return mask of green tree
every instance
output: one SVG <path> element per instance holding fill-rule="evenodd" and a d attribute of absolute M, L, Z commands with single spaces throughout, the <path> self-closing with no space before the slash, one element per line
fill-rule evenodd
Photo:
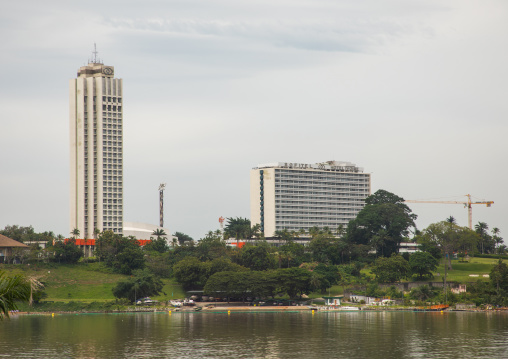
<path fill-rule="evenodd" d="M 261 233 L 261 228 L 260 224 L 256 224 L 251 227 L 251 236 L 252 236 L 257 240 L 264 239 L 264 236 L 262 232 Z"/>
<path fill-rule="evenodd" d="M 311 260 L 310 256 L 305 252 L 305 248 L 303 245 L 293 242 L 295 241 L 291 241 L 283 245 L 278 249 L 282 253 L 285 263 L 287 262 L 287 267 L 296 267 L 303 263 L 303 262 L 307 262 Z"/>
<path fill-rule="evenodd" d="M 83 256 L 83 252 L 79 246 L 77 246 L 74 239 L 70 239 L 65 241 L 56 241 L 53 246 L 49 249 L 54 253 L 53 258 L 54 262 L 62 263 L 66 263 L 73 264 L 78 262 Z"/>
<path fill-rule="evenodd" d="M 437 290 L 427 285 L 423 285 L 412 289 L 409 294 L 410 298 L 421 301 L 425 301 L 430 299 L 437 295 Z"/>
<path fill-rule="evenodd" d="M 449 216 L 446 220 L 446 222 L 453 224 L 457 224 L 457 223 L 456 219 L 452 216 Z"/>
<path fill-rule="evenodd" d="M 9 312 L 13 310 L 17 310 L 17 301 L 29 302 L 31 295 L 31 286 L 24 276 L 18 275 L 9 276 L 4 272 L 0 270 L 0 320 L 5 317 L 9 317 Z"/>
<path fill-rule="evenodd" d="M 206 261 L 221 257 L 227 255 L 227 249 L 226 244 L 222 237 L 221 233 L 218 229 L 216 232 L 209 231 L 206 236 L 199 241 L 196 247 L 196 253 L 201 261 Z"/>
<path fill-rule="evenodd" d="M 375 275 L 377 282 L 395 282 L 407 277 L 409 273 L 409 263 L 400 255 L 396 254 L 392 254 L 392 256 L 388 258 L 384 257 L 380 257 L 376 259 L 372 265 L 371 271 Z"/>
<path fill-rule="evenodd" d="M 274 269 L 277 267 L 277 263 L 273 255 L 272 255 L 270 246 L 265 242 L 260 242 L 254 246 L 249 244 L 245 246 L 241 249 L 240 256 L 241 264 L 246 267 L 252 270 L 263 270 Z"/>
<path fill-rule="evenodd" d="M 1 234 L 9 238 L 17 241 L 22 243 L 28 241 L 34 240 L 36 234 L 32 226 L 25 227 L 17 225 L 8 225 L 2 230 L 0 230 L 0 234 Z"/>
<path fill-rule="evenodd" d="M 490 273 L 490 283 L 495 289 L 498 296 L 506 296 L 508 293 L 508 265 L 499 259 L 498 263 L 493 267 Z"/>
<path fill-rule="evenodd" d="M 499 228 L 495 227 L 494 227 L 491 232 L 492 234 L 492 238 L 495 244 L 496 252 L 496 253 L 500 253 L 499 250 L 499 249 L 503 242 L 503 238 L 499 236 L 500 232 Z"/>
<path fill-rule="evenodd" d="M 206 280 L 210 276 L 216 273 L 220 272 L 229 271 L 233 272 L 248 271 L 248 268 L 232 262 L 229 258 L 221 257 L 208 262 L 206 262 Z"/>
<path fill-rule="evenodd" d="M 156 251 L 151 251 L 145 255 L 145 264 L 146 268 L 156 275 L 162 278 L 169 278 L 173 275 L 172 268 L 173 264 L 171 261 L 171 253 L 168 252 L 160 253 Z"/>
<path fill-rule="evenodd" d="M 252 237 L 251 224 L 250 220 L 246 218 L 239 218 L 241 217 L 234 218 L 228 217 L 224 232 L 226 238 L 244 239 L 248 239 Z"/>
<path fill-rule="evenodd" d="M 185 241 L 184 243 L 176 247 L 171 251 L 169 253 L 169 262 L 172 266 L 181 260 L 187 257 L 198 257 L 197 247 L 195 246 L 193 241 L 191 242 Z"/>
<path fill-rule="evenodd" d="M 157 295 L 161 292 L 163 285 L 162 281 L 157 276 L 145 269 L 146 270 L 135 270 L 133 273 L 134 275 L 125 281 L 121 281 L 112 289 L 113 295 L 117 298 L 125 298 L 134 303 L 137 299 L 150 296 Z"/>
<path fill-rule="evenodd" d="M 246 278 L 248 281 L 252 295 L 256 297 L 266 298 L 267 297 L 271 297 L 273 298 L 276 294 L 279 287 L 277 275 L 275 270 L 271 270 L 267 271 L 256 271 L 244 272 L 248 277 Z"/>
<path fill-rule="evenodd" d="M 167 244 L 166 238 L 164 237 L 159 237 L 155 239 L 153 239 L 144 246 L 144 250 L 147 251 L 155 251 L 161 253 L 167 252 L 169 250 L 169 246 Z"/>
<path fill-rule="evenodd" d="M 308 294 L 312 291 L 311 280 L 311 272 L 302 268 L 284 268 L 282 269 L 277 269 L 276 274 L 278 279 L 279 287 L 281 291 L 286 293 L 290 298 L 295 298 L 304 294 Z"/>
<path fill-rule="evenodd" d="M 322 233 L 320 234 L 315 234 L 311 240 L 308 246 L 312 254 L 312 259 L 317 262 L 322 263 L 331 263 L 331 256 L 333 256 L 333 250 L 334 238 Z"/>
<path fill-rule="evenodd" d="M 233 272 L 217 272 L 211 276 L 207 281 L 204 287 L 204 293 L 208 295 L 213 295 L 219 297 L 227 297 L 229 302 L 229 297 L 237 295 L 240 288 L 235 287 L 236 281 L 237 273 Z"/>
<path fill-rule="evenodd" d="M 432 278 L 433 276 L 432 272 L 437 268 L 438 260 L 429 253 L 427 252 L 419 251 L 412 254 L 409 259 L 409 266 L 412 274 L 417 275 L 420 280 L 426 277 Z"/>
<path fill-rule="evenodd" d="M 496 244 L 492 237 L 488 232 L 489 227 L 488 227 L 487 223 L 483 222 L 479 222 L 475 226 L 475 232 L 479 235 L 478 250 L 480 252 L 483 254 L 486 253 L 494 253 Z"/>
<path fill-rule="evenodd" d="M 338 268 L 334 265 L 327 265 L 320 263 L 315 268 L 313 273 L 320 275 L 320 282 L 318 288 L 320 288 L 322 293 L 325 293 L 327 289 L 333 285 L 338 284 L 341 279 L 341 276 Z"/>
<path fill-rule="evenodd" d="M 407 239 L 411 229 L 415 228 L 416 215 L 412 213 L 408 206 L 404 203 L 404 199 L 384 190 L 379 190 L 365 200 L 366 205 L 359 213 L 356 218 L 349 223 L 347 229 L 347 237 L 349 242 L 356 245 L 368 245 L 375 249 L 378 254 L 384 256 L 388 257 L 397 252 L 401 242 Z"/>
<path fill-rule="evenodd" d="M 138 244 L 136 244 L 126 246 L 116 255 L 116 259 L 113 263 L 113 269 L 118 273 L 130 275 L 132 271 L 137 269 L 141 269 L 145 267 L 145 262 L 144 255 L 140 248 Z"/>
<path fill-rule="evenodd" d="M 155 230 L 152 233 L 153 236 L 156 236 L 157 239 L 159 239 L 163 237 L 167 236 L 167 235 L 164 230 L 165 229 L 159 228 Z"/>
<path fill-rule="evenodd" d="M 478 234 L 468 228 L 459 226 L 446 221 L 439 222 L 429 225 L 426 229 L 422 231 L 422 235 L 417 239 L 423 244 L 433 245 L 438 247 L 448 260 L 448 269 L 452 270 L 451 261 L 451 257 L 454 252 L 464 252 L 473 253 L 477 246 L 479 238 Z"/>
<path fill-rule="evenodd" d="M 418 243 L 418 247 L 421 251 L 426 252 L 430 254 L 436 259 L 439 261 L 442 257 L 442 251 L 438 243 L 429 241 L 424 237 L 423 237 L 421 233 L 414 237 L 415 241 Z"/>
<path fill-rule="evenodd" d="M 275 237 L 279 239 L 279 241 L 280 241 L 286 244 L 294 240 L 294 234 L 287 229 L 285 227 L 284 229 L 275 231 L 274 234 Z"/>
<path fill-rule="evenodd" d="M 116 234 L 111 231 L 104 231 L 96 241 L 96 256 L 100 258 L 108 267 L 112 268 L 116 273 L 129 274 L 134 270 L 144 268 L 145 263 L 144 254 L 139 245 L 139 242 L 133 237 L 124 237 L 120 234 Z"/>
<path fill-rule="evenodd" d="M 194 242 L 193 238 L 186 234 L 179 232 L 175 232 L 174 234 L 177 238 L 179 245 L 182 245 L 187 242 L 188 243 L 192 243 Z"/>
<path fill-rule="evenodd" d="M 195 257 L 187 257 L 176 263 L 173 267 L 173 272 L 176 279 L 186 290 L 203 288 L 206 283 L 207 271 L 208 269 L 206 264 L 200 261 Z"/>
<path fill-rule="evenodd" d="M 72 233 L 70 233 L 73 239 L 77 239 L 79 237 L 80 233 L 79 229 L 75 228 L 70 232 Z"/>

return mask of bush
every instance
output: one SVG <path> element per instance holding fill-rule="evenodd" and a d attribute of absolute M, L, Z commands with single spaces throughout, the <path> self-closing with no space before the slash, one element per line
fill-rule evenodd
<path fill-rule="evenodd" d="M 134 270 L 134 276 L 125 281 L 118 282 L 118 284 L 112 289 L 113 295 L 117 298 L 123 298 L 133 302 L 138 298 L 141 298 L 159 294 L 163 287 L 163 284 L 161 280 L 147 270 Z"/>

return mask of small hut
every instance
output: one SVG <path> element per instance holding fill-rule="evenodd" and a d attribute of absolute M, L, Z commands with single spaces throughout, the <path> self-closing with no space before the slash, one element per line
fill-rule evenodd
<path fill-rule="evenodd" d="M 332 306 L 339 306 L 341 305 L 341 301 L 343 298 L 343 296 L 334 296 L 332 297 L 323 297 L 323 298 L 325 301 L 325 305 Z"/>

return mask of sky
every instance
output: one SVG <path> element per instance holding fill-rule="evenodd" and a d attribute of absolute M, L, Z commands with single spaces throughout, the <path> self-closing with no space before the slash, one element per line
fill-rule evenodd
<path fill-rule="evenodd" d="M 219 228 L 218 217 L 250 217 L 249 171 L 258 164 L 277 162 L 315 163 L 332 160 L 353 162 L 372 175 L 372 192 L 382 188 L 406 199 L 466 201 L 465 194 L 472 194 L 474 201 L 493 200 L 493 206 L 473 205 L 473 224 L 482 221 L 501 230 L 501 236 L 508 238 L 508 194 L 506 189 L 508 149 L 508 65 L 508 3 L 504 0 L 471 1 L 467 0 L 291 0 L 236 0 L 56 1 L 20 0 L 0 3 L 0 219 L 0 229 L 8 225 L 33 226 L 36 232 L 49 231 L 69 235 L 69 82 L 91 57 L 94 44 L 103 63 L 115 67 L 115 76 L 124 80 L 124 220 L 159 224 L 158 186 L 167 182 L 164 198 L 165 227 L 199 238 Z M 409 204 L 418 217 L 418 230 L 453 215 L 460 225 L 467 226 L 467 210 L 461 204 Z"/>

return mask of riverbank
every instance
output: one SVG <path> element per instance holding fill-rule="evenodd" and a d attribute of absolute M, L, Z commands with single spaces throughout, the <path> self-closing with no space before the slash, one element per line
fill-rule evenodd
<path fill-rule="evenodd" d="M 387 306 L 383 307 L 366 305 L 355 307 L 346 306 L 332 307 L 299 305 L 301 306 L 260 306 L 238 305 L 229 305 L 225 302 L 218 305 L 209 303 L 201 306 L 171 307 L 164 306 L 150 307 L 131 306 L 104 310 L 71 310 L 37 311 L 31 310 L 11 313 L 11 316 L 24 315 L 43 315 L 76 314 L 107 314 L 130 313 L 167 313 L 171 315 L 181 313 L 225 313 L 229 314 L 234 313 L 289 312 L 298 313 L 308 312 L 319 313 L 356 312 L 441 312 L 479 312 L 490 313 L 499 312 L 508 313 L 508 308 L 504 307 L 498 308 L 479 308 L 457 309 L 451 307 L 439 309 L 432 309 L 428 307 L 424 307 L 412 306 L 408 307 L 398 306 Z"/>

